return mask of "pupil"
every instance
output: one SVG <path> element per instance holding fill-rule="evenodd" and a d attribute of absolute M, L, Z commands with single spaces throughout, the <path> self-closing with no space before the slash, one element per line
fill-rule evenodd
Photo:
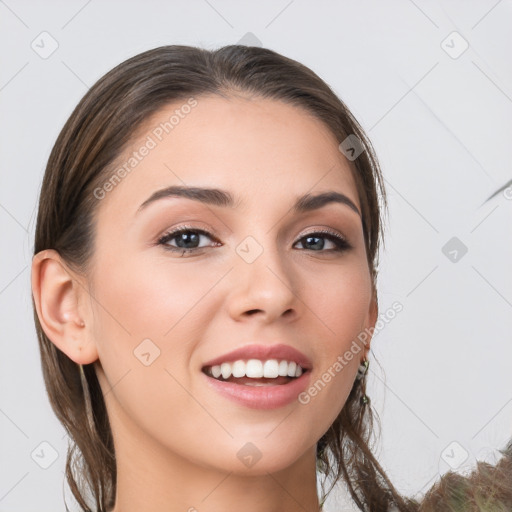
<path fill-rule="evenodd" d="M 177 239 L 177 243 L 178 247 L 183 248 L 193 248 L 197 246 L 193 245 L 192 247 L 188 245 L 184 246 L 180 245 L 180 240 L 184 239 L 185 243 L 185 244 L 189 243 L 197 243 L 199 239 L 199 235 L 196 233 L 189 234 L 185 233 L 182 233 Z"/>
<path fill-rule="evenodd" d="M 320 243 L 312 244 L 312 245 L 316 246 L 316 248 L 322 249 L 324 245 L 324 243 L 323 238 L 319 237 L 308 237 L 305 239 L 306 243 L 310 243 L 311 239 L 312 240 L 322 241 Z"/>

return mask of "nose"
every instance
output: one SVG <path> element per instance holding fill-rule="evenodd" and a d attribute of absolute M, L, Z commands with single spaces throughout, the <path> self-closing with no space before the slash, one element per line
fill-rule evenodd
<path fill-rule="evenodd" d="M 230 316 L 237 321 L 242 321 L 252 317 L 257 317 L 264 323 L 271 323 L 282 317 L 288 321 L 295 321 L 300 315 L 302 303 L 298 295 L 298 278 L 294 273 L 292 267 L 285 265 L 281 256 L 276 249 L 265 249 L 255 260 L 250 263 L 241 258 L 236 263 L 235 267 L 231 273 L 231 277 L 233 284 L 228 306 Z"/>

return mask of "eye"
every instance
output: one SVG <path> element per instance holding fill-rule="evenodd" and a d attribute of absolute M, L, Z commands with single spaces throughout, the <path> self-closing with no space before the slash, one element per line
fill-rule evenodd
<path fill-rule="evenodd" d="M 214 239 L 213 235 L 204 230 L 187 226 L 182 226 L 177 229 L 165 234 L 158 240 L 157 244 L 164 246 L 165 249 L 173 252 L 188 253 L 196 252 L 197 250 L 206 247 L 198 245 L 202 236 L 203 237 Z M 176 238 L 176 246 L 170 245 L 168 243 Z"/>
<path fill-rule="evenodd" d="M 183 254 L 197 252 L 203 248 L 222 245 L 212 234 L 205 230 L 188 226 L 180 226 L 180 227 L 161 236 L 158 240 L 157 244 L 163 246 L 165 250 L 173 252 L 179 252 Z M 334 231 L 328 230 L 319 230 L 302 236 L 294 245 L 301 244 L 303 248 L 315 252 L 341 252 L 353 248 L 346 239 Z M 200 245 L 201 237 L 208 238 L 215 241 L 213 245 Z M 333 248 L 324 250 L 325 244 L 324 240 L 328 240 L 334 247 Z M 171 245 L 170 242 L 175 240 L 176 245 Z"/>
<path fill-rule="evenodd" d="M 313 250 L 315 252 L 341 252 L 353 248 L 346 239 L 334 231 L 328 230 L 320 230 L 308 234 L 300 238 L 297 243 L 301 243 L 303 247 L 309 250 Z M 329 240 L 330 243 L 334 245 L 334 248 L 326 250 L 322 250 L 325 246 L 325 239 Z"/>

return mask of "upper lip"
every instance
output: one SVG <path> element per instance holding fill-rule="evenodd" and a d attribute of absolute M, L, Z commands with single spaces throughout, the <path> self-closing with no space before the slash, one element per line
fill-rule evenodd
<path fill-rule="evenodd" d="M 222 355 L 204 363 L 203 368 L 218 365 L 225 362 L 232 362 L 239 360 L 257 359 L 262 360 L 276 359 L 281 360 L 293 361 L 299 365 L 305 370 L 311 370 L 312 365 L 308 357 L 298 350 L 291 346 L 283 344 L 265 345 L 251 344 L 236 349 L 228 353 Z"/>

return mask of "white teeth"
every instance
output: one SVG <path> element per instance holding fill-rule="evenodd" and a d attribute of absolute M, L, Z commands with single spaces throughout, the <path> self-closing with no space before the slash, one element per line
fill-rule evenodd
<path fill-rule="evenodd" d="M 279 376 L 287 376 L 288 374 L 288 362 L 284 360 L 279 363 L 279 368 L 278 372 Z"/>
<path fill-rule="evenodd" d="M 231 365 L 228 363 L 222 363 L 220 367 L 222 376 L 224 379 L 228 379 L 231 375 L 232 371 L 231 369 Z"/>
<path fill-rule="evenodd" d="M 296 368 L 297 367 L 296 363 L 292 361 L 288 365 L 288 375 L 289 377 L 293 377 L 295 376 Z"/>
<path fill-rule="evenodd" d="M 239 361 L 235 361 L 232 365 L 232 371 L 233 377 L 239 378 L 244 376 L 246 371 L 244 361 L 238 360 Z"/>
<path fill-rule="evenodd" d="M 251 359 L 247 361 L 240 360 L 230 363 L 226 362 L 219 365 L 211 366 L 211 375 L 215 378 L 222 376 L 223 379 L 227 379 L 232 376 L 238 378 L 246 376 L 252 378 L 276 378 L 282 376 L 297 377 L 301 376 L 304 370 L 301 366 L 292 361 L 272 359 L 263 361 L 255 359 Z"/>
<path fill-rule="evenodd" d="M 256 359 L 251 359 L 246 363 L 246 367 L 245 372 L 246 376 L 252 378 L 262 378 L 263 376 L 263 365 L 261 361 Z"/>
<path fill-rule="evenodd" d="M 275 378 L 279 376 L 279 364 L 277 360 L 266 360 L 263 366 L 263 377 L 268 378 Z"/>

